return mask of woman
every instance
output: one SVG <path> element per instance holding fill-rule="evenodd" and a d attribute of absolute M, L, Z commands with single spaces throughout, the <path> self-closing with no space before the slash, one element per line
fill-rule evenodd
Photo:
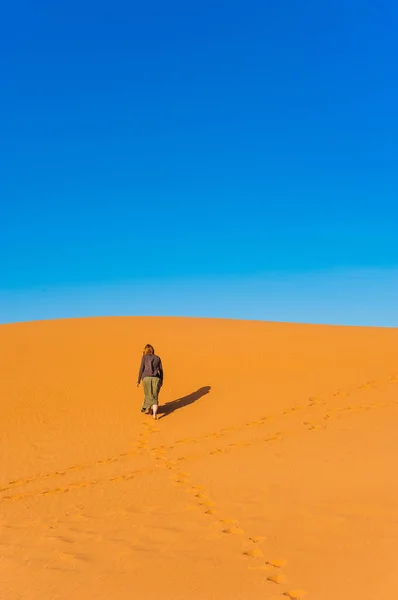
<path fill-rule="evenodd" d="M 147 344 L 144 349 L 138 376 L 137 387 L 140 385 L 141 380 L 143 381 L 144 393 L 144 400 L 141 411 L 149 414 L 152 409 L 153 418 L 157 419 L 158 401 L 158 396 L 160 388 L 163 383 L 163 372 L 162 363 L 160 357 L 156 355 L 153 346 L 149 344 Z"/>

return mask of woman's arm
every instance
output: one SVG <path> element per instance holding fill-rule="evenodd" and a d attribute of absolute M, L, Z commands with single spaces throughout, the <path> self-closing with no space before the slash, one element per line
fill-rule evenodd
<path fill-rule="evenodd" d="M 137 386 L 140 384 L 144 368 L 144 355 L 142 358 L 140 367 L 138 375 Z"/>
<path fill-rule="evenodd" d="M 163 385 L 164 372 L 163 371 L 162 362 L 160 358 L 159 360 L 159 372 L 160 384 Z"/>

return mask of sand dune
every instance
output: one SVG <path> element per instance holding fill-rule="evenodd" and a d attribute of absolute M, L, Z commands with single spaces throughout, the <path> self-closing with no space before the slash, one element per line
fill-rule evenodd
<path fill-rule="evenodd" d="M 106 318 L 0 325 L 0 398 L 1 506 L 0 563 L 2 600 L 84 599 L 207 600 L 233 599 L 386 600 L 398 595 L 398 483 L 395 470 L 398 463 L 398 330 L 187 319 L 134 318 Z M 152 343 L 164 362 L 165 384 L 161 394 L 161 417 L 157 422 L 139 412 L 143 391 L 134 387 L 143 344 Z"/>

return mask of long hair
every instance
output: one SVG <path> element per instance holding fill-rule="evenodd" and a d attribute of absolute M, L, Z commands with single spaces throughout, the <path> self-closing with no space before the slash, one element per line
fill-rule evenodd
<path fill-rule="evenodd" d="M 144 347 L 143 355 L 149 354 L 154 355 L 155 353 L 154 347 L 152 345 L 148 344 Z"/>

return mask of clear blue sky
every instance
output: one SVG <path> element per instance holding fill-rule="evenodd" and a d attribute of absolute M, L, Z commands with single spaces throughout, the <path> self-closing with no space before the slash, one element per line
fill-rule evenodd
<path fill-rule="evenodd" d="M 278 2 L 160 1 L 141 3 L 118 1 L 21 2 L 4 6 L 0 26 L 0 108 L 2 125 L 0 139 L 0 322 L 38 318 L 95 314 L 147 314 L 150 308 L 158 314 L 186 314 L 223 316 L 219 298 L 228 298 L 224 317 L 398 325 L 396 284 L 398 263 L 398 3 L 391 1 Z M 115 289 L 134 290 L 134 302 L 127 298 L 122 307 L 115 299 Z M 337 311 L 330 297 L 349 291 Z M 300 313 L 285 295 L 297 296 L 305 310 Z M 147 299 L 156 287 L 157 298 L 166 300 L 153 306 Z M 270 286 L 277 311 L 267 310 Z M 258 310 L 254 310 L 247 294 L 257 294 Z M 354 282 L 366 280 L 366 291 Z"/>

